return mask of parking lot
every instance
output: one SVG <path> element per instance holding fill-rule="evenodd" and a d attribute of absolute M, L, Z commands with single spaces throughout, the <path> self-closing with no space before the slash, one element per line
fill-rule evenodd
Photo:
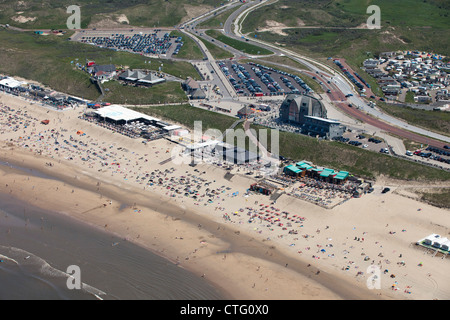
<path fill-rule="evenodd" d="M 369 150 L 382 153 L 389 154 L 388 146 L 386 142 L 378 138 L 367 136 L 363 134 L 351 132 L 346 132 L 341 138 L 336 138 L 333 140 L 363 148 Z"/>
<path fill-rule="evenodd" d="M 306 94 L 312 91 L 310 87 L 299 77 L 286 72 L 262 65 L 251 62 L 249 63 L 241 64 L 227 60 L 225 61 L 219 61 L 218 64 L 223 73 L 228 79 L 238 95 L 245 96 L 272 96 L 283 95 L 291 93 L 298 94 Z"/>
<path fill-rule="evenodd" d="M 179 37 L 170 36 L 170 31 L 152 30 L 135 31 L 133 29 L 125 31 L 86 31 L 78 35 L 73 40 L 79 41 L 85 43 L 89 43 L 104 48 L 120 51 L 125 51 L 147 55 L 164 55 L 169 57 L 177 54 L 183 43 Z"/>
<path fill-rule="evenodd" d="M 430 146 L 423 150 L 417 150 L 413 152 L 411 150 L 409 155 L 415 158 L 419 157 L 423 159 L 427 159 L 434 160 L 438 162 L 446 164 L 450 164 L 450 149 L 447 148 L 443 149 L 431 146 Z"/>

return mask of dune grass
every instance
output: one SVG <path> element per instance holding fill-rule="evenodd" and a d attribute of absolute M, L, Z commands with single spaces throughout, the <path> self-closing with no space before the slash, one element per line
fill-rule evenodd
<path fill-rule="evenodd" d="M 373 179 L 381 175 L 396 179 L 422 181 L 450 181 L 450 172 L 441 170 L 405 160 L 332 141 L 320 140 L 302 135 L 280 131 L 279 149 L 281 155 L 294 160 L 308 160 L 317 165 L 329 167 L 339 170 L 346 170 L 357 176 Z M 182 105 L 140 108 L 134 109 L 140 112 L 174 121 L 192 129 L 195 121 L 201 120 L 204 131 L 211 128 L 220 129 L 223 133 L 237 118 L 186 105 Z M 268 144 L 270 152 L 271 139 L 271 132 L 268 128 Z M 257 131 L 262 128 L 267 129 L 261 126 L 251 126 Z"/>
<path fill-rule="evenodd" d="M 179 31 L 171 31 L 170 35 L 172 36 L 181 37 L 183 42 L 183 45 L 178 54 L 173 57 L 192 60 L 200 60 L 204 57 L 202 52 L 198 45 L 197 45 L 195 41 L 185 34 Z"/>
<path fill-rule="evenodd" d="M 88 74 L 76 68 L 75 63 L 83 64 L 88 60 L 93 60 L 100 64 L 114 64 L 118 67 L 124 67 L 157 70 L 163 63 L 163 72 L 185 79 L 187 75 L 200 80 L 199 72 L 190 63 L 182 61 L 172 61 L 164 59 L 151 59 L 135 54 L 99 48 L 91 45 L 68 41 L 69 34 L 63 37 L 54 35 L 42 36 L 36 35 L 30 32 L 21 32 L 2 29 L 0 33 L 0 73 L 12 76 L 18 76 L 30 80 L 37 81 L 58 91 L 93 100 L 99 96 L 98 88 L 90 82 Z"/>
<path fill-rule="evenodd" d="M 248 54 L 255 55 L 269 55 L 274 53 L 268 50 L 251 44 L 244 41 L 242 41 L 223 35 L 220 31 L 214 30 L 206 30 L 206 34 L 237 50 L 241 51 Z"/>
<path fill-rule="evenodd" d="M 103 101 L 117 104 L 140 105 L 152 104 L 175 103 L 186 102 L 188 99 L 179 82 L 167 82 L 155 85 L 155 86 L 147 88 L 143 87 L 125 86 L 116 81 L 111 81 L 103 84 L 103 88 L 107 90 L 103 99 Z"/>
<path fill-rule="evenodd" d="M 91 22 L 100 20 L 106 18 L 116 22 L 118 16 L 124 14 L 132 26 L 159 27 L 172 27 L 187 19 L 188 15 L 187 4 L 192 10 L 199 6 L 218 7 L 222 2 L 222 0 L 191 0 L 188 2 L 184 0 L 154 0 L 150 1 L 144 0 L 123 1 L 119 0 L 79 0 L 75 1 L 67 0 L 60 0 L 56 1 L 46 0 L 23 0 L 19 1 L 13 0 L 5 0 L 0 2 L 0 21 L 14 26 L 32 29 L 39 28 L 52 29 L 50 28 L 61 29 L 66 28 L 66 22 L 71 13 L 67 13 L 67 8 L 71 5 L 78 5 L 81 10 L 81 28 L 87 28 Z M 30 19 L 19 22 L 17 18 L 19 16 Z"/>

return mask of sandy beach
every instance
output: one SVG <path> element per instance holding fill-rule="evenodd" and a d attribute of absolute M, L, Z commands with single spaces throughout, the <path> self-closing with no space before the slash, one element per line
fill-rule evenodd
<path fill-rule="evenodd" d="M 450 299 L 450 277 L 446 271 L 450 260 L 435 256 L 413 244 L 431 233 L 448 235 L 450 225 L 449 210 L 441 209 L 410 199 L 394 192 L 405 183 L 379 179 L 372 194 L 349 200 L 330 210 L 288 195 L 283 195 L 274 203 L 262 194 L 245 194 L 253 179 L 234 171 L 231 179 L 224 178 L 227 171 L 220 167 L 203 164 L 193 167 L 168 161 L 173 144 L 163 139 L 143 144 L 141 139 L 133 139 L 80 119 L 81 110 L 55 111 L 14 97 L 0 94 L 0 133 L 0 192 L 38 207 L 61 213 L 149 249 L 205 279 L 233 299 L 279 299 L 284 300 L 333 299 Z M 369 289 L 367 283 L 374 267 L 378 270 L 380 288 Z M 273 225 L 260 217 L 268 213 L 278 218 Z M 390 186 L 393 192 L 381 194 L 383 186 Z M 42 119 L 50 119 L 50 125 L 40 124 Z M 85 135 L 76 135 L 80 129 Z"/>

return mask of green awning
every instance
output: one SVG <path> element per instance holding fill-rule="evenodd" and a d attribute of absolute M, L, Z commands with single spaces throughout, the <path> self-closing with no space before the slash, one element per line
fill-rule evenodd
<path fill-rule="evenodd" d="M 335 177 L 335 179 L 342 180 L 346 179 L 349 175 L 349 173 L 345 171 L 340 171 Z"/>
<path fill-rule="evenodd" d="M 299 173 L 303 171 L 297 167 L 293 165 L 288 165 L 290 166 L 286 166 L 284 169 L 285 172 L 287 170 L 295 173 Z"/>
<path fill-rule="evenodd" d="M 332 169 L 325 168 L 320 175 L 322 177 L 329 177 L 329 176 L 334 174 L 334 170 Z"/>
<path fill-rule="evenodd" d="M 296 166 L 304 170 L 308 170 L 313 168 L 314 167 L 310 165 L 302 161 L 303 162 L 300 162 L 296 163 Z"/>

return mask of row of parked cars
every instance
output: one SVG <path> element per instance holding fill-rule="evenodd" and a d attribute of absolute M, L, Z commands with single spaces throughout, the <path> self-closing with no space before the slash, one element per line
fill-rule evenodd
<path fill-rule="evenodd" d="M 430 146 L 425 149 L 428 151 L 429 151 L 439 154 L 439 155 L 450 156 L 450 149 L 449 151 L 438 148 L 436 147 Z M 447 147 L 446 149 L 448 149 Z"/>
<path fill-rule="evenodd" d="M 275 72 L 282 75 L 283 76 L 292 78 L 298 84 L 306 91 L 306 93 L 312 92 L 312 90 L 301 78 L 296 75 L 270 67 L 269 67 L 252 62 L 249 62 L 249 64 L 254 66 L 260 69 L 260 70 L 264 70 L 268 72 Z M 288 88 L 294 87 L 291 82 L 291 87 L 288 86 Z M 282 80 L 286 85 L 286 80 Z M 292 82 L 287 78 L 286 77 L 287 81 Z M 281 76 L 280 79 L 282 78 Z"/>
<path fill-rule="evenodd" d="M 184 43 L 183 44 L 182 37 L 178 37 L 175 41 L 175 42 L 177 45 L 175 49 L 174 50 L 173 55 L 177 55 L 182 47 Z"/>
<path fill-rule="evenodd" d="M 240 94 L 244 93 L 244 86 L 250 93 L 254 94 L 258 92 L 263 92 L 261 86 L 254 80 L 250 74 L 245 68 L 245 67 L 239 64 L 232 64 L 231 66 L 234 71 L 239 79 L 238 81 L 231 76 L 229 76 L 229 80 L 234 87 L 237 93 Z"/>
<path fill-rule="evenodd" d="M 128 50 L 137 53 L 160 54 L 166 54 L 171 46 L 172 44 L 170 33 L 166 33 L 161 39 L 156 33 L 150 34 L 146 34 L 136 33 L 131 36 L 116 33 L 109 36 L 105 36 L 83 37 L 82 38 L 81 42 L 93 43 L 98 46 L 115 50 Z"/>
<path fill-rule="evenodd" d="M 269 73 L 264 70 L 262 70 L 258 67 L 253 66 L 255 67 L 251 67 L 252 69 L 255 73 L 271 92 L 277 92 L 284 91 L 281 87 L 278 82 L 275 81 Z"/>
<path fill-rule="evenodd" d="M 442 156 L 450 156 L 450 152 L 434 147 L 430 146 L 425 149 L 425 151 L 432 151 L 430 152 L 425 152 L 421 150 L 417 150 L 413 152 L 409 151 L 406 152 L 406 155 L 411 156 L 415 155 L 421 157 L 425 159 L 435 160 L 444 163 L 450 164 L 450 158 L 446 158 Z M 438 154 L 434 154 L 431 152 L 434 152 Z"/>
<path fill-rule="evenodd" d="M 372 143 L 378 144 L 382 142 L 382 140 L 376 139 L 372 137 L 367 140 L 370 142 L 374 142 Z"/>

